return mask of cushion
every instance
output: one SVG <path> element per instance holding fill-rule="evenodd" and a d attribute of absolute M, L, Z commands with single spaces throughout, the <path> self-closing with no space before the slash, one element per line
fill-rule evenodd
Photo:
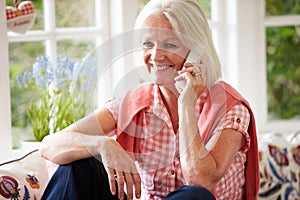
<path fill-rule="evenodd" d="M 293 133 L 288 135 L 274 132 L 275 133 L 270 133 L 259 136 L 259 143 L 260 165 L 260 184 L 259 199 L 268 199 L 272 200 L 277 199 L 299 199 L 300 197 L 299 191 L 300 191 L 300 150 L 300 139 L 298 133 Z"/>
<path fill-rule="evenodd" d="M 39 154 L 38 150 L 33 150 L 26 154 L 22 157 L 0 164 L 0 199 L 41 199 L 41 197 L 45 188 L 49 178 L 45 160 Z"/>

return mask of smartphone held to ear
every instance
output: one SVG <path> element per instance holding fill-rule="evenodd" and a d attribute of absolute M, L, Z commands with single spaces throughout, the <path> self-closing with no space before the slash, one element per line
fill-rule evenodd
<path fill-rule="evenodd" d="M 185 63 L 200 63 L 201 59 L 200 58 L 197 54 L 192 51 L 189 51 L 189 52 L 185 60 L 186 60 Z"/>
<path fill-rule="evenodd" d="M 188 54 L 186 60 L 185 58 L 185 63 L 200 63 L 200 59 L 199 56 L 197 56 L 194 52 L 190 51 Z M 182 76 L 182 79 L 175 81 L 175 86 L 178 92 L 181 93 L 183 90 L 186 84 L 186 78 L 185 80 Z"/>

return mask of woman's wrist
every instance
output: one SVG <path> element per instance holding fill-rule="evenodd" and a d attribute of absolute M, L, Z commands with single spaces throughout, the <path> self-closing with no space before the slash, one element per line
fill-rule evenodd
<path fill-rule="evenodd" d="M 112 138 L 105 136 L 88 136 L 83 142 L 83 143 L 87 142 L 87 148 L 90 148 L 87 150 L 91 151 L 91 154 L 94 155 L 102 155 L 100 154 L 104 151 L 103 150 L 107 149 L 109 144 L 113 141 L 110 140 L 114 140 Z"/>

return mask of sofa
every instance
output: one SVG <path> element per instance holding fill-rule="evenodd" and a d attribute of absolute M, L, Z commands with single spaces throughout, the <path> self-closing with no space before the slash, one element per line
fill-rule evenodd
<path fill-rule="evenodd" d="M 272 200 L 300 200 L 300 131 L 288 134 L 283 134 L 275 132 L 259 135 L 258 139 L 259 141 L 259 148 L 260 170 L 260 182 L 259 199 Z"/>
<path fill-rule="evenodd" d="M 40 199 L 49 179 L 49 173 L 47 165 L 45 160 L 40 157 L 38 150 L 30 150 L 30 151 L 19 157 L 0 164 L 0 199 L 10 199 L 15 200 L 19 199 L 28 200 L 33 200 Z"/>
<path fill-rule="evenodd" d="M 283 134 L 274 132 L 265 134 L 261 134 L 258 138 L 259 142 L 260 178 L 260 189 L 258 199 L 263 200 L 300 200 L 300 131 L 289 134 Z M 56 169 L 57 165 L 41 158 L 37 149 L 26 149 L 22 156 L 0 164 L 0 199 L 16 199 L 31 200 L 40 199 L 43 192 L 51 176 Z"/>

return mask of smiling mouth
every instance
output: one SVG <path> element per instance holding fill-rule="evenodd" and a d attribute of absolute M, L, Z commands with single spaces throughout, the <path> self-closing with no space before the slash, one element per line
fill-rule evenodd
<path fill-rule="evenodd" d="M 170 68 L 173 66 L 167 65 L 156 65 L 150 64 L 150 65 L 153 69 L 157 71 L 162 71 Z"/>

